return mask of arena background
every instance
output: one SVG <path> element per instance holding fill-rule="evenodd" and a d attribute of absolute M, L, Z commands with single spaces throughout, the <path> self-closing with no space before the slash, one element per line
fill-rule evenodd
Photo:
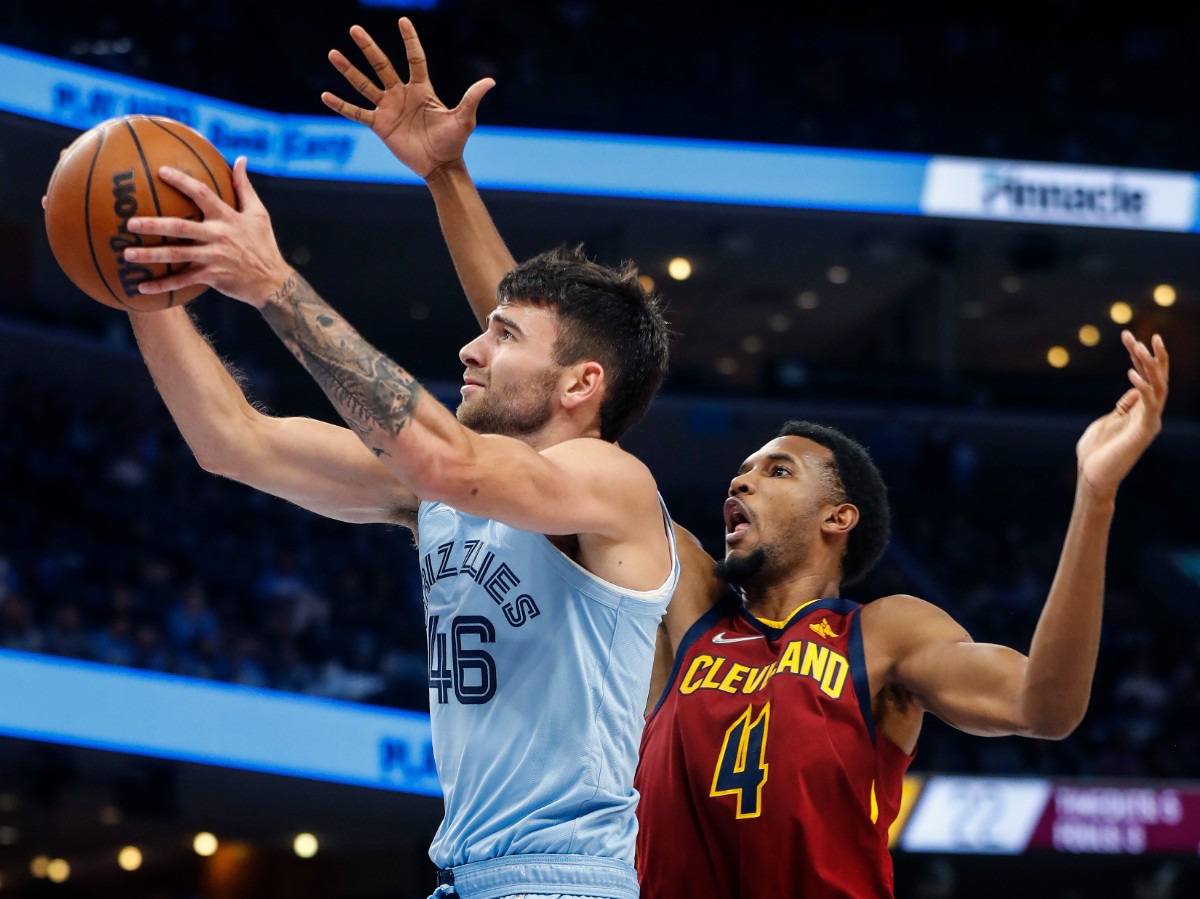
<path fill-rule="evenodd" d="M 1105 633 L 1092 706 L 1081 728 L 1063 743 L 967 738 L 930 719 L 918 748 L 909 807 L 894 849 L 899 897 L 1078 896 L 1182 897 L 1200 894 L 1200 565 L 1196 308 L 1200 295 L 1195 215 L 1172 229 L 1127 218 L 1023 221 L 1020 214 L 965 215 L 553 191 L 520 186 L 485 190 L 495 220 L 518 258 L 569 240 L 607 263 L 633 258 L 664 294 L 677 336 L 672 373 L 649 418 L 627 442 L 655 471 L 674 516 L 719 552 L 719 502 L 733 468 L 788 416 L 832 422 L 867 443 L 890 481 L 896 537 L 882 566 L 851 598 L 910 591 L 944 605 L 979 639 L 1026 648 L 1070 512 L 1074 439 L 1121 394 L 1126 376 L 1112 304 L 1126 302 L 1135 334 L 1162 333 L 1172 353 L 1173 379 L 1164 433 L 1121 492 L 1112 542 Z M 0 672 L 0 893 L 23 896 L 322 897 L 425 896 L 431 879 L 425 851 L 438 817 L 419 727 L 427 691 L 418 576 L 404 532 L 331 523 L 200 472 L 181 443 L 135 352 L 125 316 L 83 298 L 52 262 L 38 204 L 59 151 L 84 125 L 10 106 L 0 116 Z M 390 9 L 352 3 L 214 2 L 8 4 L 0 12 L 0 45 L 28 53 L 0 73 L 0 97 L 19 96 L 30 59 L 67 65 L 65 77 L 130 77 L 269 114 L 324 117 L 319 91 L 348 92 L 324 57 L 357 21 L 398 56 L 395 15 L 411 14 L 429 53 L 434 84 L 447 103 L 485 74 L 499 82 L 481 107 L 482 126 L 817 148 L 856 165 L 949 157 L 1058 164 L 1064 182 L 1132 183 L 1149 172 L 1194 188 L 1200 165 L 1193 58 L 1200 27 L 1194 14 L 1047 2 L 988 15 L 959 7 L 744 10 L 677 4 L 439 2 Z M 452 401 L 461 372 L 455 352 L 475 331 L 423 187 L 390 181 L 298 176 L 251 165 L 287 256 L 366 336 Z M 252 312 L 210 293 L 193 307 L 260 402 L 278 413 L 333 418 L 325 399 Z M 316 856 L 297 857 L 296 834 L 316 836 Z M 735 155 L 713 183 L 742 183 Z M 210 856 L 192 847 L 198 832 L 217 836 Z M 667 273 L 676 256 L 692 263 L 686 281 Z M 1070 357 L 1062 369 L 1047 360 L 1056 345 Z M 367 747 L 361 769 L 340 765 Z M 370 727 L 404 719 L 380 737 Z"/>

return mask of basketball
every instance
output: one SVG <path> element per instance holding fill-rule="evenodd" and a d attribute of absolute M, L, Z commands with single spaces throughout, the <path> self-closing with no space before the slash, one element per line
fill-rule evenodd
<path fill-rule="evenodd" d="M 123 250 L 134 245 L 156 246 L 171 239 L 130 233 L 126 224 L 133 216 L 164 216 L 199 220 L 203 215 L 192 200 L 158 178 L 159 166 L 173 166 L 211 187 L 225 202 L 237 206 L 230 164 L 203 135 L 181 122 L 164 117 L 137 114 L 106 120 L 80 135 L 61 156 L 51 176 L 46 192 L 45 223 L 53 256 L 68 278 L 91 299 L 125 311 L 151 311 L 189 303 L 207 289 L 203 284 L 161 294 L 140 294 L 138 284 L 181 271 L 179 264 L 140 264 L 125 261 Z"/>

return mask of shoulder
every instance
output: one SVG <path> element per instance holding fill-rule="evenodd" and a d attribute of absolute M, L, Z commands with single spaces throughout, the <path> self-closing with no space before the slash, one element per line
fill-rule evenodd
<path fill-rule="evenodd" d="M 685 556 L 701 563 L 701 567 L 711 571 L 713 561 L 699 540 L 694 534 L 677 522 L 671 521 L 681 561 Z"/>
<path fill-rule="evenodd" d="M 563 441 L 544 448 L 539 451 L 543 457 L 557 461 L 570 460 L 585 460 L 590 464 L 597 463 L 638 474 L 653 480 L 649 467 L 639 459 L 616 444 L 594 437 L 579 437 Z"/>
<path fill-rule="evenodd" d="M 731 595 L 731 588 L 716 575 L 714 561 L 696 537 L 688 530 L 677 523 L 673 522 L 680 567 L 679 582 L 668 607 L 664 622 L 672 652 L 677 650 L 684 636 L 697 621 L 727 596 Z"/>
<path fill-rule="evenodd" d="M 897 662 L 934 643 L 971 641 L 970 636 L 962 625 L 937 605 L 918 597 L 906 594 L 894 594 L 876 599 L 863 606 L 861 614 L 862 633 L 866 652 L 877 661 Z"/>
<path fill-rule="evenodd" d="M 564 474 L 568 475 L 572 486 L 591 490 L 608 500 L 614 500 L 623 503 L 635 497 L 649 511 L 659 509 L 658 489 L 655 477 L 644 462 L 616 445 L 596 438 L 574 438 L 538 451 L 544 458 L 552 463 Z"/>
<path fill-rule="evenodd" d="M 863 605 L 862 612 L 864 626 L 869 621 L 880 623 L 899 624 L 910 617 L 923 618 L 927 615 L 938 613 L 945 614 L 939 607 L 919 597 L 907 594 L 893 594 L 877 598 Z"/>
<path fill-rule="evenodd" d="M 966 634 L 965 629 L 940 607 L 924 599 L 909 594 L 894 594 L 878 598 L 864 605 L 861 612 L 863 627 L 874 630 L 885 629 L 901 638 L 920 639 L 921 632 L 932 626 L 939 631 L 952 630 Z"/>
<path fill-rule="evenodd" d="M 673 521 L 672 524 L 682 571 L 680 576 L 686 579 L 688 591 L 696 600 L 698 608 L 705 610 L 710 607 L 723 595 L 729 591 L 728 585 L 717 576 L 713 559 L 692 532 Z"/>
<path fill-rule="evenodd" d="M 681 569 L 680 592 L 685 592 L 697 616 L 707 611 L 722 597 L 731 593 L 731 587 L 717 575 L 715 561 L 694 535 L 677 523 L 672 521 Z"/>

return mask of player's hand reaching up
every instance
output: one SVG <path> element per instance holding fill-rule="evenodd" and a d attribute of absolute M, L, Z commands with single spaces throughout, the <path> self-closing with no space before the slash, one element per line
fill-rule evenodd
<path fill-rule="evenodd" d="M 371 106 L 366 108 L 351 104 L 328 92 L 322 93 L 321 100 L 331 109 L 349 119 L 367 125 L 380 137 L 396 157 L 420 177 L 426 178 L 443 165 L 461 159 L 468 137 L 476 126 L 476 111 L 482 98 L 496 83 L 489 77 L 470 86 L 456 107 L 449 109 L 436 95 L 430 82 L 424 51 L 411 21 L 405 16 L 399 20 L 399 29 L 405 44 L 409 67 L 409 80 L 406 84 L 398 75 L 391 61 L 362 27 L 355 25 L 350 30 L 350 35 L 376 74 L 382 87 L 356 67 L 338 50 L 330 50 L 329 59 L 346 80 Z"/>
<path fill-rule="evenodd" d="M 1169 357 L 1161 337 L 1155 334 L 1149 348 L 1127 331 L 1123 331 L 1122 341 L 1130 355 L 1132 366 L 1128 374 L 1133 386 L 1121 397 L 1113 411 L 1092 423 L 1077 443 L 1077 458 L 1082 482 L 1094 493 L 1103 498 L 1111 498 L 1139 458 L 1161 430 L 1163 410 L 1168 393 Z"/>

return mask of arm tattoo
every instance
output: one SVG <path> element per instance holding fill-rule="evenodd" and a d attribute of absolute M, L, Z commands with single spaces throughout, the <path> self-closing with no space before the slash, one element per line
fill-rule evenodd
<path fill-rule="evenodd" d="M 263 317 L 292 353 L 314 378 L 346 422 L 377 456 L 386 455 L 390 440 L 401 432 L 411 419 L 422 389 L 414 377 L 367 342 L 295 272 L 271 295 L 263 309 Z"/>

